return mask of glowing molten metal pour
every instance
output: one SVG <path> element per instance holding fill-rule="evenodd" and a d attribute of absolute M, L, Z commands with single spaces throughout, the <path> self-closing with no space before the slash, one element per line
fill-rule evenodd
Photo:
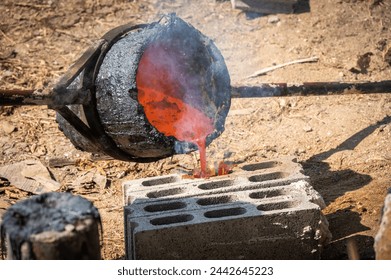
<path fill-rule="evenodd" d="M 139 103 L 143 106 L 145 114 L 148 120 L 155 128 L 166 136 L 172 136 L 181 141 L 191 142 L 198 146 L 200 153 L 201 173 L 192 175 L 202 177 L 209 177 L 206 160 L 206 139 L 214 130 L 214 120 L 210 118 L 203 112 L 199 108 L 203 106 L 201 98 L 202 80 L 200 76 L 193 72 L 189 64 L 186 52 L 179 51 L 167 43 L 155 42 L 150 44 L 143 54 L 139 63 L 136 79 Z"/>

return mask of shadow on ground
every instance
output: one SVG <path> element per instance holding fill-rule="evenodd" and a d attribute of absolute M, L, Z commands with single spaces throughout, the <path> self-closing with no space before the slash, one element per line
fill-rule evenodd
<path fill-rule="evenodd" d="M 310 176 L 312 185 L 323 197 L 327 205 L 328 205 L 347 192 L 359 189 L 371 182 L 373 178 L 366 174 L 361 174 L 349 169 L 335 170 L 330 170 L 330 165 L 324 161 L 334 154 L 346 150 L 352 150 L 367 137 L 382 125 L 387 124 L 391 122 L 391 116 L 385 116 L 382 120 L 359 131 L 347 139 L 335 148 L 329 150 L 313 156 L 307 160 L 301 163 L 304 169 L 305 174 Z M 323 259 L 345 259 L 349 258 L 346 246 L 348 240 L 354 240 L 361 259 L 374 259 L 373 238 L 369 236 L 359 235 L 358 233 L 370 229 L 361 224 L 361 217 L 349 207 L 344 209 L 339 210 L 326 216 L 330 225 L 330 230 L 333 235 L 333 240 L 325 249 L 322 255 Z"/>
<path fill-rule="evenodd" d="M 344 208 L 326 216 L 330 224 L 329 229 L 333 235 L 333 239 L 324 249 L 321 256 L 322 259 L 330 259 L 334 260 L 353 259 L 352 256 L 356 255 L 361 259 L 375 259 L 375 253 L 373 247 L 374 241 L 374 237 L 358 234 L 358 233 L 369 229 L 369 228 L 361 224 L 361 217 L 357 212 L 353 212 L 350 208 Z M 353 248 L 349 248 L 349 242 L 350 244 Z M 350 251 L 351 255 L 348 255 Z"/>

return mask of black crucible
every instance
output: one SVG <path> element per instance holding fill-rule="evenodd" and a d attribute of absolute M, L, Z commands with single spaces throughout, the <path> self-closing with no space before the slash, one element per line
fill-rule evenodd
<path fill-rule="evenodd" d="M 195 142 L 187 141 L 161 131 L 146 115 L 144 106 L 139 101 L 140 92 L 136 80 L 143 82 L 143 87 L 163 83 L 158 89 L 168 88 L 169 96 L 165 96 L 163 102 L 173 96 L 202 114 L 211 121 L 213 129 L 206 139 L 206 146 L 222 133 L 230 105 L 231 93 L 229 74 L 222 55 L 212 41 L 189 24 L 172 14 L 165 16 L 158 22 L 133 28 L 127 32 L 110 32 L 108 43 L 100 48 L 100 53 L 93 67 L 86 67 L 72 82 L 66 89 L 82 92 L 81 88 L 88 88 L 90 92 L 90 101 L 86 104 L 53 107 L 59 113 L 57 118 L 60 128 L 76 147 L 82 150 L 95 153 L 105 153 L 117 159 L 144 162 L 152 161 L 180 153 L 185 153 L 196 149 Z M 152 55 L 144 68 L 139 65 L 144 53 L 158 52 L 157 56 Z M 151 93 L 144 90 L 143 95 Z M 152 73 L 143 73 L 152 69 Z M 190 125 L 183 122 L 183 126 Z"/>
<path fill-rule="evenodd" d="M 170 50 L 164 58 L 170 66 L 175 85 L 173 91 L 180 92 L 180 99 L 200 112 L 212 121 L 213 129 L 206 139 L 207 145 L 222 133 L 230 105 L 231 94 L 229 74 L 222 55 L 212 41 L 189 24 L 174 15 L 165 15 L 159 22 L 146 25 L 120 27 L 107 33 L 103 38 L 104 42 L 86 52 L 87 60 L 82 58 L 72 68 L 80 68 L 65 74 L 54 89 L 50 107 L 58 111 L 57 120 L 61 129 L 77 148 L 91 153 L 104 153 L 121 160 L 148 162 L 180 153 L 185 153 L 196 149 L 196 145 L 188 141 L 182 141 L 171 135 L 164 134 L 155 127 L 146 116 L 144 108 L 139 101 L 139 91 L 136 81 L 140 61 L 144 53 L 152 45 Z M 155 70 L 153 82 L 171 80 L 167 80 L 166 74 Z M 45 104 L 45 97 L 34 100 L 31 104 Z M 149 83 L 145 79 L 151 79 L 151 75 L 144 75 L 144 83 Z M 73 105 L 72 100 L 77 101 Z"/>

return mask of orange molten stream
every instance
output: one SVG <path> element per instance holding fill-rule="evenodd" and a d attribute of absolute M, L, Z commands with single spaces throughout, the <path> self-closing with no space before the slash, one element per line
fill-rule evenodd
<path fill-rule="evenodd" d="M 193 86 L 189 91 L 194 90 L 194 83 L 189 82 L 190 76 L 185 73 L 181 67 L 183 63 L 179 56 L 179 52 L 176 52 L 166 46 L 161 46 L 157 44 L 151 44 L 144 52 L 139 63 L 136 80 L 138 91 L 138 101 L 143 107 L 148 121 L 159 131 L 167 136 L 172 136 L 179 140 L 193 143 L 197 145 L 200 153 L 201 172 L 199 177 L 209 177 L 206 160 L 206 137 L 213 132 L 214 128 L 213 121 L 202 112 L 186 102 L 186 98 L 198 102 L 199 97 L 193 97 L 186 96 L 187 90 L 187 82 Z"/>

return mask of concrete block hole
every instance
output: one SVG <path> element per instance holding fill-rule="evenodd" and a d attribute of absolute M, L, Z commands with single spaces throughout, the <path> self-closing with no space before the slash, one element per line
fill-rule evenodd
<path fill-rule="evenodd" d="M 151 186 L 155 186 L 158 185 L 174 183 L 174 182 L 178 181 L 178 178 L 175 176 L 171 176 L 169 177 L 154 179 L 147 180 L 142 182 L 142 185 L 147 187 Z"/>
<path fill-rule="evenodd" d="M 144 210 L 148 212 L 158 212 L 169 211 L 173 210 L 182 209 L 186 207 L 187 206 L 186 203 L 182 202 L 170 202 L 166 203 L 162 203 L 150 205 L 144 207 Z"/>
<path fill-rule="evenodd" d="M 185 188 L 171 188 L 173 189 L 168 189 L 156 191 L 151 192 L 147 193 L 147 197 L 150 198 L 159 198 L 174 195 L 178 194 L 183 193 L 185 192 Z"/>
<path fill-rule="evenodd" d="M 283 172 L 271 172 L 273 173 L 269 173 L 256 175 L 249 177 L 249 181 L 252 182 L 260 182 L 274 180 L 281 179 L 285 178 L 289 176 L 289 173 Z"/>
<path fill-rule="evenodd" d="M 150 223 L 155 226 L 172 224 L 188 222 L 194 219 L 194 216 L 189 214 L 184 214 L 182 215 L 168 216 L 157 218 L 151 220 Z"/>
<path fill-rule="evenodd" d="M 197 187 L 200 189 L 205 190 L 209 190 L 226 187 L 231 186 L 236 182 L 233 180 L 222 180 L 220 181 L 214 181 L 206 183 L 201 184 Z"/>
<path fill-rule="evenodd" d="M 242 167 L 241 168 L 242 170 L 249 171 L 256 171 L 258 170 L 272 168 L 282 165 L 282 162 L 278 161 L 267 161 L 269 162 L 264 162 L 253 164 L 249 164 Z"/>
<path fill-rule="evenodd" d="M 213 205 L 222 204 L 233 202 L 238 200 L 236 196 L 232 195 L 223 195 L 225 196 L 221 196 L 202 198 L 197 200 L 196 202 L 198 205 L 205 206 Z"/>
<path fill-rule="evenodd" d="M 236 216 L 244 214 L 247 212 L 245 208 L 241 207 L 236 207 L 234 208 L 222 209 L 209 211 L 205 212 L 204 215 L 207 218 L 219 218 L 231 216 Z"/>
<path fill-rule="evenodd" d="M 282 202 L 271 203 L 261 204 L 257 206 L 257 208 L 259 211 L 268 212 L 266 211 L 284 210 L 292 208 L 295 208 L 300 205 L 300 202 L 298 201 L 280 201 Z"/>
<path fill-rule="evenodd" d="M 252 199 L 260 199 L 271 198 L 275 197 L 282 196 L 286 195 L 286 191 L 281 189 L 276 189 L 278 190 L 268 190 L 253 192 L 249 194 L 249 197 Z"/>

